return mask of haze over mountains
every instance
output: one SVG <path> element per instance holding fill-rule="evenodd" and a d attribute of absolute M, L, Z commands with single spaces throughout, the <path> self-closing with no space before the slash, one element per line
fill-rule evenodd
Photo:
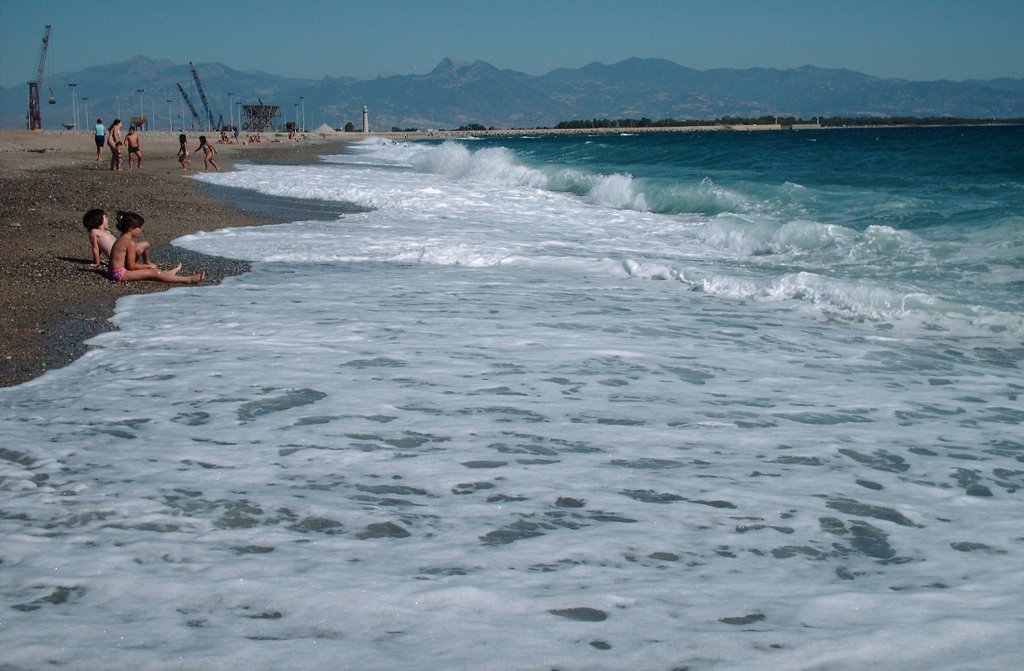
<path fill-rule="evenodd" d="M 808 119 L 818 116 L 890 116 L 992 118 L 1024 118 L 1024 79 L 916 82 L 899 79 L 882 79 L 847 70 L 806 67 L 783 70 L 765 68 L 696 70 L 666 60 L 633 58 L 614 64 L 593 63 L 578 69 L 559 69 L 537 76 L 497 68 L 483 61 L 469 63 L 446 57 L 430 73 L 419 75 L 383 75 L 367 80 L 344 77 L 309 80 L 233 69 L 218 63 L 195 64 L 216 121 L 238 120 L 238 103 L 279 105 L 281 114 L 274 122 L 298 121 L 310 129 L 325 123 L 339 129 L 349 121 L 359 127 L 363 105 L 369 108 L 373 130 L 451 128 L 471 124 L 500 127 L 544 127 L 575 119 L 668 118 L 710 120 L 723 117 L 793 116 Z M 75 84 L 79 128 L 89 128 L 96 118 L 147 116 L 150 128 L 167 130 L 170 116 L 176 129 L 193 127 L 193 119 L 176 86 L 182 84 L 200 114 L 206 116 L 188 65 L 138 56 L 127 61 L 47 77 L 42 85 L 44 129 L 57 129 L 74 121 L 71 84 Z M 0 89 L 0 126 L 24 129 L 28 85 Z M 57 103 L 46 104 L 51 91 Z"/>

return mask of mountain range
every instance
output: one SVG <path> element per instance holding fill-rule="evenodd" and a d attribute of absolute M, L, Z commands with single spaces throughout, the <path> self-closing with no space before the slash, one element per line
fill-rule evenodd
<path fill-rule="evenodd" d="M 710 120 L 725 117 L 791 116 L 806 119 L 816 116 L 890 116 L 988 118 L 1024 118 L 1024 78 L 965 81 L 914 81 L 878 78 L 845 69 L 827 69 L 810 66 L 785 70 L 763 68 L 695 70 L 667 60 L 634 58 L 612 64 L 593 63 L 577 69 L 560 68 L 543 75 L 530 75 L 479 61 L 471 63 L 445 57 L 430 73 L 418 75 L 383 74 L 368 80 L 344 77 L 311 80 L 233 69 L 218 63 L 195 64 L 213 116 L 218 123 L 239 122 L 239 104 L 279 105 L 280 113 L 274 124 L 296 121 L 310 129 L 325 123 L 338 129 L 350 121 L 359 129 L 363 106 L 369 107 L 372 130 L 450 128 L 473 124 L 506 128 L 549 127 L 566 120 L 636 118 Z M 175 128 L 193 128 L 193 117 L 178 89 L 179 82 L 204 120 L 207 116 L 188 65 L 138 56 L 127 61 L 46 77 L 41 86 L 43 127 L 51 130 L 72 123 L 77 106 L 79 128 L 89 128 L 96 118 L 146 116 L 151 129 L 167 129 L 171 119 Z M 27 85 L 0 89 L 0 127 L 25 128 Z"/>

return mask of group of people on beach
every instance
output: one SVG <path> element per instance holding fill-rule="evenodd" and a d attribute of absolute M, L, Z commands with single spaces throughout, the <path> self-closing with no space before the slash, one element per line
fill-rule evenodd
<path fill-rule="evenodd" d="M 116 216 L 117 236 L 109 228 L 109 214 L 102 209 L 96 208 L 85 212 L 82 221 L 88 235 L 92 259 L 92 268 L 100 268 L 106 258 L 108 279 L 115 282 L 146 280 L 179 284 L 196 284 L 205 280 L 205 272 L 201 271 L 191 275 L 179 275 L 181 263 L 168 270 L 161 270 L 150 258 L 150 244 L 140 239 L 144 218 L 135 212 L 119 212 Z M 101 118 L 97 118 L 95 129 L 96 160 L 100 162 L 105 145 L 110 149 L 112 171 L 120 171 L 122 167 L 122 154 L 124 146 L 128 147 L 128 170 L 133 170 L 133 159 L 136 168 L 142 169 L 142 153 L 139 135 L 135 126 L 131 126 L 126 136 L 121 138 L 121 119 L 115 119 L 109 127 L 105 127 Z M 197 152 L 203 152 L 206 169 L 212 168 L 219 170 L 214 158 L 216 150 L 207 140 L 206 136 L 200 136 Z M 183 169 L 189 169 L 190 163 L 186 134 L 182 133 L 179 137 L 178 159 Z"/>
<path fill-rule="evenodd" d="M 118 171 L 122 170 L 123 150 L 127 146 L 128 156 L 128 170 L 132 170 L 134 158 L 136 168 L 142 169 L 142 156 L 140 136 L 135 126 L 130 126 L 127 134 L 122 140 L 121 133 L 122 123 L 120 119 L 115 119 L 109 128 L 105 127 L 101 118 L 97 118 L 95 130 L 96 158 L 97 162 L 101 160 L 104 146 L 109 148 L 111 156 L 111 171 Z M 217 152 L 214 146 L 208 142 L 205 135 L 199 138 L 200 144 L 195 151 L 203 152 L 205 169 L 208 170 L 212 166 L 215 170 L 219 170 L 214 158 Z M 183 169 L 189 169 L 190 162 L 186 136 L 183 132 L 179 136 L 180 148 L 178 154 L 178 159 Z"/>
<path fill-rule="evenodd" d="M 107 258 L 107 277 L 114 282 L 145 280 L 183 284 L 196 284 L 206 279 L 203 271 L 190 275 L 179 275 L 181 263 L 166 272 L 150 261 L 150 246 L 148 242 L 140 240 L 144 218 L 135 212 L 117 212 L 116 225 L 120 235 L 116 236 L 109 230 L 109 214 L 99 208 L 89 210 L 83 217 L 83 224 L 88 233 L 92 256 L 92 268 L 102 267 L 102 256 Z"/>
<path fill-rule="evenodd" d="M 116 118 L 109 128 L 104 127 L 102 119 L 98 118 L 95 126 L 96 160 L 101 161 L 104 145 L 108 146 L 111 154 L 111 170 L 120 171 L 122 166 L 123 149 L 127 145 L 128 153 L 128 170 L 132 169 L 133 158 L 138 169 L 142 168 L 142 157 L 140 137 L 134 125 L 130 127 L 127 135 L 122 140 L 121 133 L 121 120 Z"/>

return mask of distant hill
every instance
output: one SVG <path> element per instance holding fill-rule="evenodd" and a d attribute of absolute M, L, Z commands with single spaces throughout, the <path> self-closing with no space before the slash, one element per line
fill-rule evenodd
<path fill-rule="evenodd" d="M 806 67 L 782 70 L 764 68 L 696 70 L 665 60 L 636 58 L 609 65 L 596 62 L 577 69 L 557 69 L 539 77 L 497 68 L 482 61 L 469 63 L 446 57 L 430 73 L 419 75 L 383 75 L 367 80 L 343 77 L 314 80 L 281 77 L 260 72 L 235 70 L 220 64 L 195 64 L 215 120 L 238 119 L 238 103 L 254 104 L 258 101 L 280 106 L 279 123 L 304 119 L 307 129 L 326 123 L 339 128 L 349 121 L 360 127 L 362 106 L 370 107 L 371 128 L 453 128 L 472 123 L 501 127 L 551 126 L 562 120 L 602 118 L 714 119 L 726 116 L 893 116 L 991 118 L 1024 118 L 1024 79 L 920 82 L 878 78 L 847 70 Z M 188 65 L 138 56 L 128 61 L 49 77 L 42 86 L 44 128 L 56 128 L 73 120 L 71 83 L 77 84 L 79 127 L 89 128 L 97 116 L 129 118 L 140 115 L 140 101 L 152 128 L 167 129 L 170 115 L 176 128 L 192 126 L 192 117 L 175 84 L 180 82 L 202 116 L 206 115 Z M 0 89 L 0 126 L 24 128 L 28 86 Z M 45 104 L 51 88 L 57 104 Z"/>

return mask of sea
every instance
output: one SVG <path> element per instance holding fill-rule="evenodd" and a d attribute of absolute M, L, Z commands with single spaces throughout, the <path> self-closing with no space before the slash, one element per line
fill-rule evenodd
<path fill-rule="evenodd" d="M 306 212 L 286 224 L 198 233 L 174 241 L 189 250 L 251 261 L 251 272 L 215 284 L 121 298 L 113 323 L 75 363 L 0 393 L 0 668 L 7 669 L 690 670 L 1008 670 L 1024 666 L 1024 126 L 565 135 L 396 141 L 371 136 L 309 164 L 240 163 L 232 172 L 196 174 L 211 191 Z"/>

